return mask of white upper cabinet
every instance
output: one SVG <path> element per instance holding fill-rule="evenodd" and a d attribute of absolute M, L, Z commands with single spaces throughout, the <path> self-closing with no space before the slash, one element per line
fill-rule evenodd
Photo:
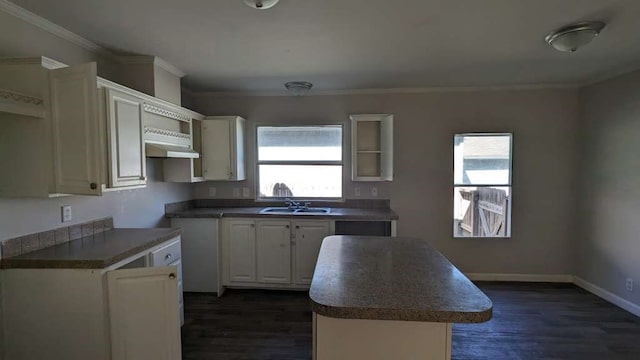
<path fill-rule="evenodd" d="M 142 140 L 143 122 L 143 99 L 134 96 L 114 89 L 106 88 L 104 92 L 106 107 L 107 132 L 109 187 L 119 187 L 146 184 L 145 147 Z"/>
<path fill-rule="evenodd" d="M 50 197 L 64 194 L 77 195 L 101 195 L 103 191 L 146 186 L 146 155 L 145 140 L 160 142 L 170 139 L 169 144 L 184 145 L 177 149 L 199 156 L 191 150 L 191 120 L 196 117 L 202 119 L 202 115 L 98 77 L 95 63 L 68 66 L 45 58 L 0 59 L 0 167 L 4 172 L 0 179 L 0 197 Z M 196 178 L 200 165 L 191 164 L 192 170 L 190 178 Z"/>
<path fill-rule="evenodd" d="M 364 115 L 351 115 L 352 147 L 352 181 L 393 181 L 393 115 L 387 114 L 366 114 Z"/>
<path fill-rule="evenodd" d="M 53 146 L 54 174 L 54 193 L 92 195 L 101 195 L 100 178 L 100 146 L 98 108 L 97 85 L 97 70 L 96 63 L 89 63 L 50 71 L 51 103 L 51 126 Z"/>
<path fill-rule="evenodd" d="M 244 138 L 245 130 L 245 119 L 237 116 L 216 116 L 204 118 L 202 125 L 202 165 L 204 178 L 207 180 L 234 180 L 238 181 L 246 179 L 245 170 Z"/>

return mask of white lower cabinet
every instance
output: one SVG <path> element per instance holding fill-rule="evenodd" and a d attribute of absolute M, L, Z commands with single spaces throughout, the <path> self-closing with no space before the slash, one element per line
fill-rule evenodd
<path fill-rule="evenodd" d="M 263 283 L 270 283 L 289 284 L 291 281 L 291 230 L 289 221 L 261 220 L 257 222 L 257 264 L 258 282 Z"/>
<path fill-rule="evenodd" d="M 329 222 L 325 221 L 296 221 L 294 227 L 293 255 L 295 270 L 295 278 L 294 280 L 296 284 L 306 284 L 310 285 L 312 280 L 317 260 L 322 242 L 325 237 L 331 235 L 330 226 Z"/>
<path fill-rule="evenodd" d="M 172 244 L 180 244 L 178 238 L 131 257 L 105 269 L 3 269 L 0 273 L 2 299 L 4 336 L 0 358 L 15 360 L 51 359 L 80 360 L 114 360 L 137 359 L 181 360 L 181 346 L 179 304 L 181 297 L 179 293 L 180 263 L 174 260 L 171 264 L 151 266 L 151 254 Z"/>
<path fill-rule="evenodd" d="M 223 286 L 229 286 L 267 288 L 308 288 L 312 278 L 321 243 L 324 237 L 333 234 L 330 220 L 306 220 L 284 219 L 273 220 L 257 219 L 236 219 L 223 219 L 222 229 L 222 254 Z"/>
<path fill-rule="evenodd" d="M 227 267 L 229 282 L 240 283 L 251 283 L 256 281 L 256 245 L 255 220 L 231 220 L 227 222 L 228 230 L 227 245 L 224 258 L 225 258 Z"/>
<path fill-rule="evenodd" d="M 177 276 L 173 267 L 153 267 L 113 271 L 107 273 L 108 285 L 110 331 L 111 339 L 111 360 L 142 359 L 174 360 L 181 358 L 180 334 L 179 318 L 177 313 L 178 305 L 177 288 Z"/>

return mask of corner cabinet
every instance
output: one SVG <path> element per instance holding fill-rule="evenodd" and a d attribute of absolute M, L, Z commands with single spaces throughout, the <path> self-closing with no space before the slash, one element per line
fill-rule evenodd
<path fill-rule="evenodd" d="M 180 238 L 175 238 L 103 269 L 3 269 L 0 274 L 3 297 L 2 304 L 5 310 L 3 318 L 4 336 L 0 358 L 16 360 L 49 359 L 84 360 L 115 360 L 136 359 L 181 360 L 180 309 L 180 278 L 179 253 L 167 258 L 168 253 L 180 247 Z"/>
<path fill-rule="evenodd" d="M 387 114 L 363 114 L 361 115 L 351 115 L 352 151 L 352 181 L 393 181 L 393 115 Z"/>
<path fill-rule="evenodd" d="M 312 279 L 322 240 L 333 233 L 330 220 L 301 220 L 283 219 L 275 220 L 230 218 L 222 220 L 222 248 L 221 253 L 223 285 L 229 287 L 297 289 L 307 289 Z"/>
<path fill-rule="evenodd" d="M 12 175 L 0 177 L 0 196 L 17 197 L 49 197 L 63 194 L 100 196 L 106 190 L 144 186 L 146 182 L 144 145 L 142 135 L 142 99 L 136 96 L 137 92 L 98 77 L 96 63 L 90 63 L 67 67 L 63 64 L 53 64 L 43 58 L 31 59 L 0 59 L 0 88 L 15 88 L 19 92 L 42 100 L 42 117 L 25 121 L 25 116 L 14 113 L 0 112 L 0 132 L 3 136 L 0 154 L 0 168 Z"/>
<path fill-rule="evenodd" d="M 240 181 L 246 179 L 245 168 L 244 135 L 245 137 L 245 119 L 238 116 L 215 116 L 205 118 L 202 123 L 202 165 L 204 178 L 207 180 L 223 180 Z"/>

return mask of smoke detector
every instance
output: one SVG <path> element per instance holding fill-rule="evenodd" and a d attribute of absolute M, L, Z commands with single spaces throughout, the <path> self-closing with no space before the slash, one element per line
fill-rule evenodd
<path fill-rule="evenodd" d="M 246 5 L 259 10 L 269 9 L 277 4 L 279 0 L 243 0 Z"/>

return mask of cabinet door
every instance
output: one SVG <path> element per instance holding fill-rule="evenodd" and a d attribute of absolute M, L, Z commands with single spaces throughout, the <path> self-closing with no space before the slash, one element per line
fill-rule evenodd
<path fill-rule="evenodd" d="M 278 283 L 289 284 L 291 281 L 291 242 L 290 221 L 258 221 L 257 226 L 258 230 L 257 245 L 258 282 L 265 283 Z"/>
<path fill-rule="evenodd" d="M 112 360 L 137 359 L 172 360 L 181 359 L 181 345 L 177 290 L 177 268 L 173 267 L 164 267 L 142 268 L 110 271 L 107 275 L 109 302 Z"/>
<path fill-rule="evenodd" d="M 109 177 L 110 187 L 119 187 L 146 184 L 145 148 L 142 136 L 143 132 L 143 101 L 136 97 L 111 89 L 106 88 L 106 107 L 108 123 L 108 150 L 109 160 L 108 164 L 110 173 Z"/>
<path fill-rule="evenodd" d="M 296 284 L 311 284 L 317 260 L 322 242 L 325 237 L 330 235 L 330 227 L 328 221 L 296 221 L 294 224 L 294 246 L 295 276 L 294 280 Z"/>
<path fill-rule="evenodd" d="M 227 254 L 228 258 L 228 264 L 229 278 L 230 282 L 256 282 L 256 243 L 255 222 L 251 220 L 229 220 L 229 236 L 227 240 L 228 246 Z"/>
<path fill-rule="evenodd" d="M 231 158 L 232 154 L 231 149 L 232 144 L 231 137 L 231 122 L 227 120 L 204 120 L 202 124 L 202 162 L 204 178 L 208 180 L 228 180 L 233 179 L 234 173 L 231 166 Z"/>
<path fill-rule="evenodd" d="M 53 70 L 50 73 L 52 139 L 54 156 L 54 192 L 59 193 L 87 195 L 101 195 L 100 177 L 100 169 L 102 158 L 100 154 L 100 149 L 97 83 L 97 72 L 95 63 L 89 63 Z"/>

